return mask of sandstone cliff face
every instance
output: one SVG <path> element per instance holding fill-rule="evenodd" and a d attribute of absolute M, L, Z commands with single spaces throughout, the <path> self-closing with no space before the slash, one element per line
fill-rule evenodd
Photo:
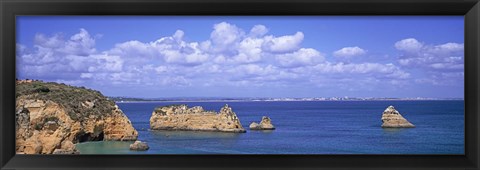
<path fill-rule="evenodd" d="M 381 120 L 383 121 L 382 128 L 411 128 L 415 127 L 415 126 L 405 119 L 393 106 L 390 106 L 383 112 Z"/>
<path fill-rule="evenodd" d="M 33 154 L 73 154 L 78 153 L 75 148 L 75 143 L 90 141 L 113 140 L 137 140 L 138 133 L 133 127 L 131 123 L 121 110 L 116 106 L 114 102 L 108 100 L 98 92 L 88 89 L 80 88 L 54 83 L 46 83 L 35 81 L 27 82 L 17 83 L 16 110 L 16 149 L 17 153 Z"/>
<path fill-rule="evenodd" d="M 154 110 L 150 119 L 150 128 L 153 130 L 189 130 L 208 131 L 231 132 L 246 132 L 242 126 L 238 118 L 231 108 L 226 105 L 222 108 L 219 113 L 212 111 L 205 111 L 201 106 L 196 106 L 188 109 L 187 105 L 175 105 L 171 106 L 158 107 Z"/>
<path fill-rule="evenodd" d="M 269 117 L 265 116 L 263 116 L 261 121 L 260 123 L 252 122 L 249 127 L 252 130 L 274 130 L 275 128 L 271 122 L 271 119 Z"/>

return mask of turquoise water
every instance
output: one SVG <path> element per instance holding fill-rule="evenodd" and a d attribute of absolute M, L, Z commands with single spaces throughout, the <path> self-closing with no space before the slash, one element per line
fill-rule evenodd
<path fill-rule="evenodd" d="M 129 151 L 129 144 L 134 142 L 117 142 L 107 141 L 80 143 L 77 147 L 82 154 L 464 154 L 464 101 L 453 101 L 313 101 L 269 102 L 157 102 L 135 103 L 118 103 L 118 105 L 130 119 L 135 127 L 139 132 L 139 140 L 147 142 L 151 148 L 147 151 Z M 186 131 L 149 131 L 149 119 L 154 108 L 158 106 L 185 103 L 191 106 L 201 106 L 208 110 L 218 110 L 226 104 L 233 108 L 240 120 L 247 133 L 233 133 Z M 416 126 L 416 128 L 398 129 L 384 129 L 380 127 L 382 123 L 380 119 L 383 111 L 388 105 L 393 105 L 406 118 Z M 247 128 L 252 121 L 259 122 L 262 116 L 269 116 L 276 127 L 274 131 L 251 131 Z"/>

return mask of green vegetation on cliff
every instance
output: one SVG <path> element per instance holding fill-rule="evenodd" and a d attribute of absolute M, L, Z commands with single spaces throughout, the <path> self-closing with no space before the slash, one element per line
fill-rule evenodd
<path fill-rule="evenodd" d="M 65 108 L 69 115 L 73 120 L 78 120 L 81 118 L 87 118 L 91 116 L 97 117 L 102 116 L 107 113 L 111 113 L 115 106 L 114 101 L 109 100 L 105 97 L 98 91 L 90 89 L 83 87 L 77 87 L 68 85 L 61 83 L 34 81 L 28 82 L 17 82 L 16 87 L 16 96 L 17 98 L 21 96 L 27 99 L 40 100 L 48 101 L 49 100 L 57 103 L 61 105 Z M 90 103 L 95 103 L 91 108 L 81 106 Z"/>

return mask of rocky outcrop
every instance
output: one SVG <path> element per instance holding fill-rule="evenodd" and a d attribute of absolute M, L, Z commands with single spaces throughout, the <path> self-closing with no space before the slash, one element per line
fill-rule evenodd
<path fill-rule="evenodd" d="M 258 130 L 260 127 L 261 126 L 257 123 L 256 122 L 252 122 L 249 126 L 250 129 L 253 130 Z"/>
<path fill-rule="evenodd" d="M 74 154 L 78 153 L 74 144 L 79 142 L 109 140 L 137 140 L 138 133 L 133 127 L 129 120 L 113 101 L 109 101 L 97 91 L 60 84 L 54 83 L 46 83 L 38 81 L 25 82 L 17 83 L 16 108 L 16 151 L 20 154 Z"/>
<path fill-rule="evenodd" d="M 63 141 L 60 148 L 62 149 L 55 149 L 53 152 L 53 154 L 80 154 L 80 153 L 77 149 L 76 151 L 75 145 L 70 141 L 67 140 Z"/>
<path fill-rule="evenodd" d="M 168 106 L 158 107 L 154 110 L 150 119 L 150 128 L 153 130 L 183 130 L 206 131 L 233 132 L 246 132 L 242 126 L 239 119 L 229 106 L 225 105 L 218 113 L 214 111 L 205 111 L 202 107 L 198 106 L 190 108 L 186 105 L 172 105 Z"/>
<path fill-rule="evenodd" d="M 415 127 L 415 126 L 404 118 L 393 106 L 390 106 L 383 112 L 381 120 L 383 121 L 382 128 L 411 128 Z"/>
<path fill-rule="evenodd" d="M 149 149 L 149 147 L 147 143 L 146 142 L 138 141 L 138 140 L 136 141 L 132 144 L 130 146 L 130 150 L 141 151 L 145 151 Z"/>
<path fill-rule="evenodd" d="M 263 116 L 261 121 L 260 123 L 252 122 L 249 127 L 252 130 L 274 130 L 275 128 L 272 124 L 270 118 L 266 116 Z"/>

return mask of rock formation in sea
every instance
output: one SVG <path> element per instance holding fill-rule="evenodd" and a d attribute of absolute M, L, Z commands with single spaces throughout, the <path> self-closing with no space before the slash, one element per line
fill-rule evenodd
<path fill-rule="evenodd" d="M 187 105 L 172 105 L 168 106 L 164 106 L 155 108 L 150 119 L 150 128 L 153 130 L 182 130 L 205 131 L 232 132 L 242 133 L 247 131 L 242 127 L 239 119 L 236 115 L 232 110 L 232 108 L 227 105 L 221 108 L 220 112 L 210 111 L 205 111 L 201 106 L 195 106 L 189 109 Z"/>
<path fill-rule="evenodd" d="M 109 100 L 98 91 L 87 89 L 83 87 L 75 87 L 63 84 L 37 81 L 17 81 L 16 88 L 16 152 L 20 154 L 74 154 L 79 152 L 75 148 L 75 144 L 80 142 L 109 140 L 116 141 L 129 141 L 137 139 L 138 133 L 134 128 L 129 120 L 113 101 Z"/>
<path fill-rule="evenodd" d="M 261 121 L 260 123 L 252 122 L 249 127 L 252 130 L 274 130 L 275 128 L 272 124 L 270 118 L 266 116 L 263 116 Z"/>
<path fill-rule="evenodd" d="M 149 147 L 147 143 L 146 142 L 138 141 L 138 140 L 136 141 L 132 144 L 130 144 L 130 150 L 141 151 L 145 151 L 149 149 Z"/>
<path fill-rule="evenodd" d="M 415 126 L 404 118 L 393 106 L 390 106 L 383 112 L 381 120 L 383 121 L 382 128 L 411 128 L 415 127 Z"/>

